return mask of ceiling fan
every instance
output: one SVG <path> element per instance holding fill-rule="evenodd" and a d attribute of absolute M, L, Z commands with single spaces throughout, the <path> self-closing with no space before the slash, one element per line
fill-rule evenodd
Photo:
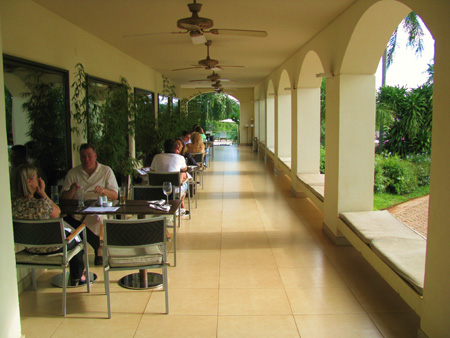
<path fill-rule="evenodd" d="M 221 76 L 214 71 L 212 71 L 214 72 L 210 75 L 205 78 L 207 79 L 197 80 L 190 80 L 190 82 L 209 82 L 207 81 L 215 82 L 219 80 L 222 81 L 227 81 L 236 82 L 231 80 L 222 78 Z"/>
<path fill-rule="evenodd" d="M 225 67 L 233 67 L 242 68 L 246 66 L 225 65 L 219 65 L 219 61 L 214 59 L 211 59 L 209 55 L 209 47 L 211 46 L 212 42 L 213 41 L 209 40 L 204 44 L 207 46 L 207 55 L 206 59 L 201 59 L 203 60 L 198 61 L 198 65 L 194 65 L 191 67 L 182 68 L 176 69 L 171 70 L 174 71 L 193 69 L 199 69 L 203 68 L 207 70 L 220 70 L 224 68 Z"/>
<path fill-rule="evenodd" d="M 177 27 L 186 30 L 181 32 L 171 32 L 171 34 L 189 34 L 192 40 L 193 44 L 200 44 L 208 42 L 203 34 L 208 33 L 219 35 L 234 35 L 254 37 L 265 37 L 269 34 L 265 31 L 255 30 L 231 29 L 212 29 L 213 25 L 213 21 L 212 19 L 200 17 L 198 14 L 202 8 L 202 4 L 195 1 L 188 4 L 189 11 L 193 14 L 191 17 L 179 19 L 177 22 Z M 135 37 L 153 35 L 156 33 L 149 33 L 147 34 L 140 34 L 126 35 L 123 37 Z M 160 32 L 155 34 L 161 34 Z"/>

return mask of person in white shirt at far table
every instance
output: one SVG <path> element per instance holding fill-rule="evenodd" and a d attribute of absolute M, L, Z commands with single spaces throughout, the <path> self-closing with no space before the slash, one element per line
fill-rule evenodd
<path fill-rule="evenodd" d="M 179 149 L 177 142 L 175 138 L 171 138 L 164 141 L 164 153 L 158 154 L 154 157 L 150 167 L 150 171 L 159 172 L 174 172 L 179 171 L 181 172 L 180 177 L 181 189 L 180 196 L 182 196 L 181 205 L 182 211 L 185 215 L 189 215 L 189 210 L 185 210 L 184 201 L 185 194 L 189 186 L 189 182 L 188 182 L 191 177 L 189 173 L 187 173 L 187 168 L 186 161 L 184 157 L 178 153 Z"/>
<path fill-rule="evenodd" d="M 92 144 L 83 144 L 80 148 L 81 165 L 79 165 L 69 171 L 66 177 L 62 188 L 61 199 L 77 199 L 81 188 L 84 192 L 84 199 L 96 199 L 100 196 L 107 196 L 108 200 L 116 200 L 118 197 L 118 185 L 115 175 L 110 167 L 97 162 L 97 154 L 95 148 Z M 85 217 L 81 215 L 68 215 L 63 219 L 75 228 L 85 223 L 87 227 L 87 240 L 94 250 L 95 254 L 94 265 L 103 265 L 103 257 L 101 256 L 100 241 L 99 237 L 103 220 L 102 216 L 98 215 L 89 215 Z"/>

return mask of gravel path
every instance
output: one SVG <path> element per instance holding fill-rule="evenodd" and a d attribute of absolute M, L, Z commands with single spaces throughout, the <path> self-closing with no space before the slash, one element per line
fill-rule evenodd
<path fill-rule="evenodd" d="M 409 201 L 387 209 L 390 213 L 426 238 L 427 238 L 428 218 L 429 199 L 429 195 L 423 197 L 417 198 Z"/>

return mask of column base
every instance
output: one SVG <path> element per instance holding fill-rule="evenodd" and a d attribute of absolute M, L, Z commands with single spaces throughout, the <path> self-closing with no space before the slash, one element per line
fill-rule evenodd
<path fill-rule="evenodd" d="M 342 246 L 346 246 L 350 245 L 350 242 L 343 236 L 338 236 L 333 233 L 323 221 L 322 226 L 322 230 L 331 240 L 335 245 Z"/>

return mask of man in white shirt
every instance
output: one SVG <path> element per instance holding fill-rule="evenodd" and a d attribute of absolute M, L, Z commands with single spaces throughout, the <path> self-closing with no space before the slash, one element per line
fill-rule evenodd
<path fill-rule="evenodd" d="M 74 199 L 78 198 L 78 192 L 83 189 L 85 199 L 97 199 L 98 196 L 106 196 L 110 200 L 116 200 L 118 197 L 118 185 L 114 174 L 111 168 L 97 162 L 97 154 L 94 146 L 90 144 L 83 144 L 80 148 L 81 165 L 79 165 L 69 171 L 66 177 L 62 188 L 61 199 Z M 99 234 L 102 221 L 99 215 L 89 215 L 84 218 L 80 215 L 70 215 L 65 217 L 65 221 L 76 228 L 84 222 L 87 226 L 87 240 L 93 248 L 95 253 L 95 265 L 102 265 L 103 261 L 101 255 Z"/>
<path fill-rule="evenodd" d="M 187 168 L 186 161 L 184 157 L 178 153 L 179 149 L 175 138 L 169 138 L 164 143 L 164 153 L 158 154 L 154 157 L 150 167 L 150 171 L 161 172 L 171 172 L 180 171 L 181 189 L 181 193 L 182 199 L 181 208 L 185 209 L 184 208 L 184 199 L 185 193 L 188 188 L 188 183 L 189 175 L 187 172 Z M 189 210 L 185 210 L 185 214 L 189 214 Z"/>

